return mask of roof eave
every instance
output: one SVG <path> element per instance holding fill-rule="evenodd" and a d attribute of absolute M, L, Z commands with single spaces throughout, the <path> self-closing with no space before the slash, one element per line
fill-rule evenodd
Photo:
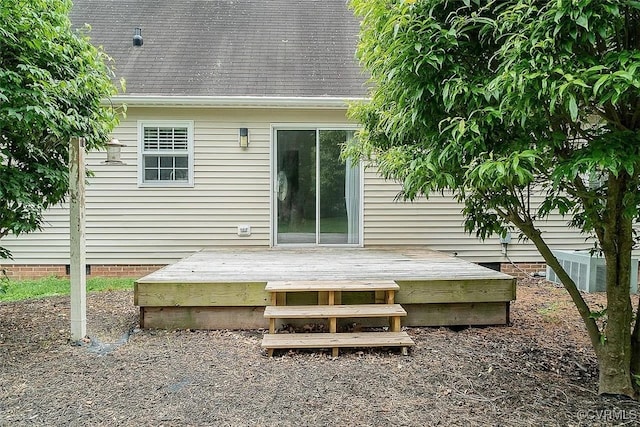
<path fill-rule="evenodd" d="M 359 97 L 270 97 L 248 96 L 178 96 L 156 95 L 118 95 L 111 98 L 108 103 L 118 105 L 125 104 L 129 107 L 145 107 L 149 106 L 164 107 L 214 107 L 237 108 L 261 108 L 306 109 L 344 109 L 352 102 L 366 102 L 369 98 Z"/>

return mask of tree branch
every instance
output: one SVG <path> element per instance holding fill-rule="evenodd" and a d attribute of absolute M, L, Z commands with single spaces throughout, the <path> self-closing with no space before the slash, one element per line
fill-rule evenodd
<path fill-rule="evenodd" d="M 533 242 L 545 261 L 554 271 L 556 275 L 570 295 L 580 314 L 587 329 L 592 345 L 596 352 L 598 351 L 601 332 L 594 318 L 590 317 L 592 313 L 577 287 L 575 283 L 560 264 L 544 240 L 541 235 L 541 231 L 535 227 L 531 221 L 520 221 L 515 214 L 511 219 L 514 224 Z"/>
<path fill-rule="evenodd" d="M 582 296 L 575 283 L 560 264 L 543 238 L 540 230 L 535 227 L 533 219 L 524 212 L 526 216 L 523 218 L 515 211 L 504 211 L 495 209 L 499 216 L 515 225 L 528 238 L 532 241 L 545 261 L 554 271 L 570 295 L 580 314 L 587 329 L 590 339 L 595 350 L 599 348 L 601 332 L 594 318 L 591 317 L 592 312 Z"/>
<path fill-rule="evenodd" d="M 590 218 L 594 225 L 593 228 L 597 238 L 601 243 L 604 238 L 604 229 L 601 225 L 597 225 L 603 223 L 603 218 L 597 213 L 597 207 L 592 198 L 581 177 L 577 176 L 574 180 L 573 183 L 575 187 L 575 192 L 571 188 L 567 188 L 567 192 L 574 197 L 578 197 L 585 207 L 585 212 Z"/>

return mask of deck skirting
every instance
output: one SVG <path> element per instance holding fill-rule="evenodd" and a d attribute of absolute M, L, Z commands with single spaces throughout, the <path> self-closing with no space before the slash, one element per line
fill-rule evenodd
<path fill-rule="evenodd" d="M 204 330 L 217 329 L 265 329 L 269 328 L 269 321 L 263 317 L 265 306 L 250 307 L 140 307 L 142 328 L 151 329 L 200 329 Z M 402 326 L 413 327 L 468 326 L 503 325 L 509 324 L 509 302 L 491 303 L 431 304 L 402 304 L 408 315 L 402 319 Z M 382 327 L 388 324 L 385 319 L 371 318 L 361 325 L 365 327 Z M 345 318 L 338 320 L 338 327 L 343 328 L 355 322 L 362 322 L 362 319 Z M 289 318 L 285 323 L 302 326 L 304 322 Z M 277 325 L 281 326 L 283 321 Z"/>

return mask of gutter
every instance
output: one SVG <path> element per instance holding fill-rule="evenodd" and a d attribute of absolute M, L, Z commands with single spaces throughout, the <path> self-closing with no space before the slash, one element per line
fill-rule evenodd
<path fill-rule="evenodd" d="M 156 95 L 115 95 L 104 104 L 119 105 L 125 104 L 130 107 L 156 106 L 161 107 L 210 107 L 243 108 L 322 109 L 343 109 L 353 102 L 361 102 L 368 101 L 368 98 L 360 97 L 273 97 L 247 96 L 178 96 Z"/>

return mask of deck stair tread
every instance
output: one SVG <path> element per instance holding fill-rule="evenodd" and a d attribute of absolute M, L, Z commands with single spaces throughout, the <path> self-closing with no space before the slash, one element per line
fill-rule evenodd
<path fill-rule="evenodd" d="M 390 291 L 396 291 L 400 289 L 398 284 L 394 281 L 390 280 L 359 281 L 355 280 L 345 280 L 341 281 L 269 281 L 264 289 L 269 292 L 294 292 L 317 291 Z"/>
<path fill-rule="evenodd" d="M 262 348 L 275 349 L 302 348 L 330 348 L 353 347 L 404 347 L 415 346 L 414 342 L 406 332 L 402 331 L 398 332 L 371 332 L 349 333 L 305 333 L 283 334 L 265 334 L 262 343 Z"/>
<path fill-rule="evenodd" d="M 291 306 L 266 306 L 264 314 L 265 318 L 325 318 L 329 317 L 342 318 L 377 317 L 400 316 L 406 316 L 407 312 L 398 304 L 357 304 L 353 305 L 313 305 Z"/>

